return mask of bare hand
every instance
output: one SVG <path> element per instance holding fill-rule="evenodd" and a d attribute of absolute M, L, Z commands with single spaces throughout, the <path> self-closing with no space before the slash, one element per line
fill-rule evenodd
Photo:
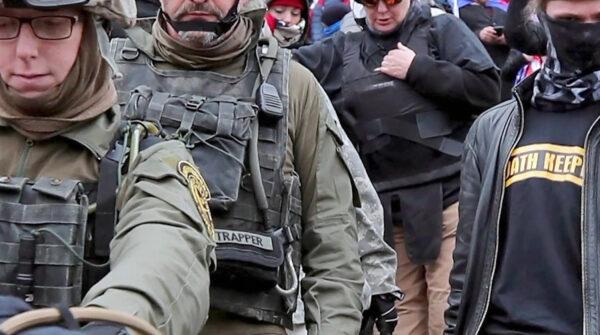
<path fill-rule="evenodd" d="M 374 70 L 385 74 L 402 80 L 406 79 L 407 74 L 410 67 L 416 55 L 414 51 L 400 43 L 398 43 L 398 48 L 390 51 L 388 53 L 384 58 L 382 62 L 380 67 Z"/>
<path fill-rule="evenodd" d="M 503 45 L 507 45 L 507 42 L 504 34 L 502 34 L 497 37 L 497 44 Z"/>
<path fill-rule="evenodd" d="M 480 37 L 481 41 L 487 44 L 499 44 L 499 38 L 496 32 L 492 26 L 487 26 L 481 30 L 479 34 L 479 39 Z"/>

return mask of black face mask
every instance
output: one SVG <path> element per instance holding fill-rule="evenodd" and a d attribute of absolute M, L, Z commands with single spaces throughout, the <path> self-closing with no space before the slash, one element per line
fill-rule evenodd
<path fill-rule="evenodd" d="M 554 49 L 555 48 L 558 60 L 561 66 L 561 72 L 566 73 L 577 73 L 586 74 L 600 70 L 600 22 L 596 23 L 582 23 L 573 21 L 559 20 L 551 18 L 547 14 L 542 12 L 541 18 L 547 26 Z"/>

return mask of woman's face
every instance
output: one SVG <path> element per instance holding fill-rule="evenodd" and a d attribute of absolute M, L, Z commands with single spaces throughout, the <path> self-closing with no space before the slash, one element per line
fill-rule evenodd
<path fill-rule="evenodd" d="M 372 6 L 364 6 L 367 17 L 367 22 L 371 29 L 383 33 L 388 33 L 395 30 L 404 20 L 409 10 L 411 1 L 409 0 L 403 0 L 392 6 L 385 5 L 384 1 L 378 1 L 376 5 Z"/>
<path fill-rule="evenodd" d="M 273 6 L 269 8 L 270 14 L 278 20 L 285 22 L 287 26 L 299 24 L 302 19 L 301 14 L 301 9 L 295 7 L 287 6 Z"/>
<path fill-rule="evenodd" d="M 69 73 L 76 60 L 81 42 L 83 31 L 82 12 L 71 9 L 64 9 L 49 11 L 17 8 L 0 8 L 0 77 L 10 90 L 24 97 L 33 98 L 44 95 L 62 83 Z M 15 38 L 13 33 L 18 25 L 17 20 L 20 20 L 20 31 Z M 62 39 L 51 40 L 42 38 L 58 38 Z M 23 21 L 37 19 L 32 22 L 27 23 Z"/>

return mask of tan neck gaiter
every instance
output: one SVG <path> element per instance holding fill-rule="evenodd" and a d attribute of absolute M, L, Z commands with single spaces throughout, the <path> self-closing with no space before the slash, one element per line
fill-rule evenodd
<path fill-rule="evenodd" d="M 83 36 L 78 56 L 65 81 L 43 96 L 32 98 L 24 98 L 13 91 L 0 79 L 0 117 L 13 125 L 17 131 L 31 139 L 36 140 L 46 139 L 64 132 L 81 123 L 92 119 L 103 113 L 116 104 L 117 100 L 117 93 L 111 78 L 111 71 L 109 65 L 103 59 L 100 53 L 98 45 L 95 26 L 91 15 L 85 14 Z"/>
<path fill-rule="evenodd" d="M 168 33 L 164 27 L 164 21 L 161 17 L 154 23 L 152 32 L 154 44 L 154 48 L 159 55 L 168 62 L 185 68 L 198 70 L 218 67 L 226 65 L 234 59 L 247 52 L 252 42 L 253 33 L 252 22 L 248 17 L 241 16 L 239 20 L 226 32 L 213 42 L 200 48 L 189 46 L 174 38 Z"/>

